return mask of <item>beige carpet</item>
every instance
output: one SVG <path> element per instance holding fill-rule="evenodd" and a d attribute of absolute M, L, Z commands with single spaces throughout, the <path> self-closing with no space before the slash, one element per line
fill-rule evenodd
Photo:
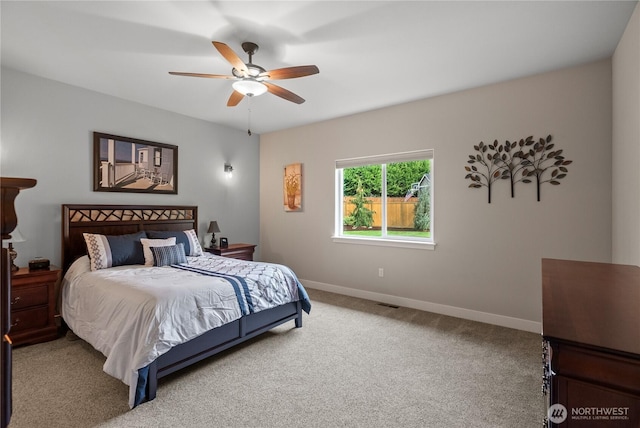
<path fill-rule="evenodd" d="M 161 380 L 157 398 L 132 410 L 127 407 L 128 387 L 102 372 L 104 357 L 83 341 L 58 340 L 14 350 L 13 416 L 10 428 L 33 427 L 465 427 L 539 427 L 545 412 L 540 386 L 541 376 L 541 340 L 540 335 L 403 308 L 393 309 L 369 301 L 308 289 L 313 303 L 311 315 L 304 317 L 303 329 L 295 329 L 290 322 L 248 343 Z"/>

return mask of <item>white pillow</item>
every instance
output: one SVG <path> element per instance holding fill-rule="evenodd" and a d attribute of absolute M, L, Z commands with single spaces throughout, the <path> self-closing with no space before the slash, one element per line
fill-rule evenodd
<path fill-rule="evenodd" d="M 145 238 L 139 239 L 143 247 L 143 251 L 145 260 L 145 266 L 154 266 L 154 258 L 150 247 L 157 247 L 172 246 L 176 244 L 176 240 L 175 236 L 170 238 L 162 239 L 151 239 Z"/>

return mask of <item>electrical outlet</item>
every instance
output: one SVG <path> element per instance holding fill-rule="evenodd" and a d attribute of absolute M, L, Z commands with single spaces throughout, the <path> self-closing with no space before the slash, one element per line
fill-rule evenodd
<path fill-rule="evenodd" d="M 383 268 L 379 268 L 378 271 L 378 276 L 382 278 L 383 276 L 384 278 L 384 270 Z"/>

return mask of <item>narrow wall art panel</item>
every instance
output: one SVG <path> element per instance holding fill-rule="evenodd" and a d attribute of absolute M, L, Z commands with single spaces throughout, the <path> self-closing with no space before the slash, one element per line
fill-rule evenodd
<path fill-rule="evenodd" d="M 287 212 L 291 212 L 302 211 L 302 163 L 296 163 L 285 166 L 284 171 L 283 184 L 284 210 Z"/>

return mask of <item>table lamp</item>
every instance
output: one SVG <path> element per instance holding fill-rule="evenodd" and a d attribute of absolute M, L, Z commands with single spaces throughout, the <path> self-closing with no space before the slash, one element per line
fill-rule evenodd
<path fill-rule="evenodd" d="M 212 233 L 212 239 L 211 237 L 210 247 L 212 247 L 212 248 L 216 246 L 216 242 L 215 233 L 220 233 L 220 230 L 217 221 L 211 221 L 209 225 L 209 227 L 207 231 L 208 233 Z"/>
<path fill-rule="evenodd" d="M 15 260 L 17 257 L 17 253 L 13 247 L 13 243 L 24 242 L 26 241 L 19 231 L 17 227 L 11 232 L 11 237 L 5 240 L 8 244 L 8 250 L 10 255 L 11 263 L 11 272 L 20 270 L 15 264 Z"/>

